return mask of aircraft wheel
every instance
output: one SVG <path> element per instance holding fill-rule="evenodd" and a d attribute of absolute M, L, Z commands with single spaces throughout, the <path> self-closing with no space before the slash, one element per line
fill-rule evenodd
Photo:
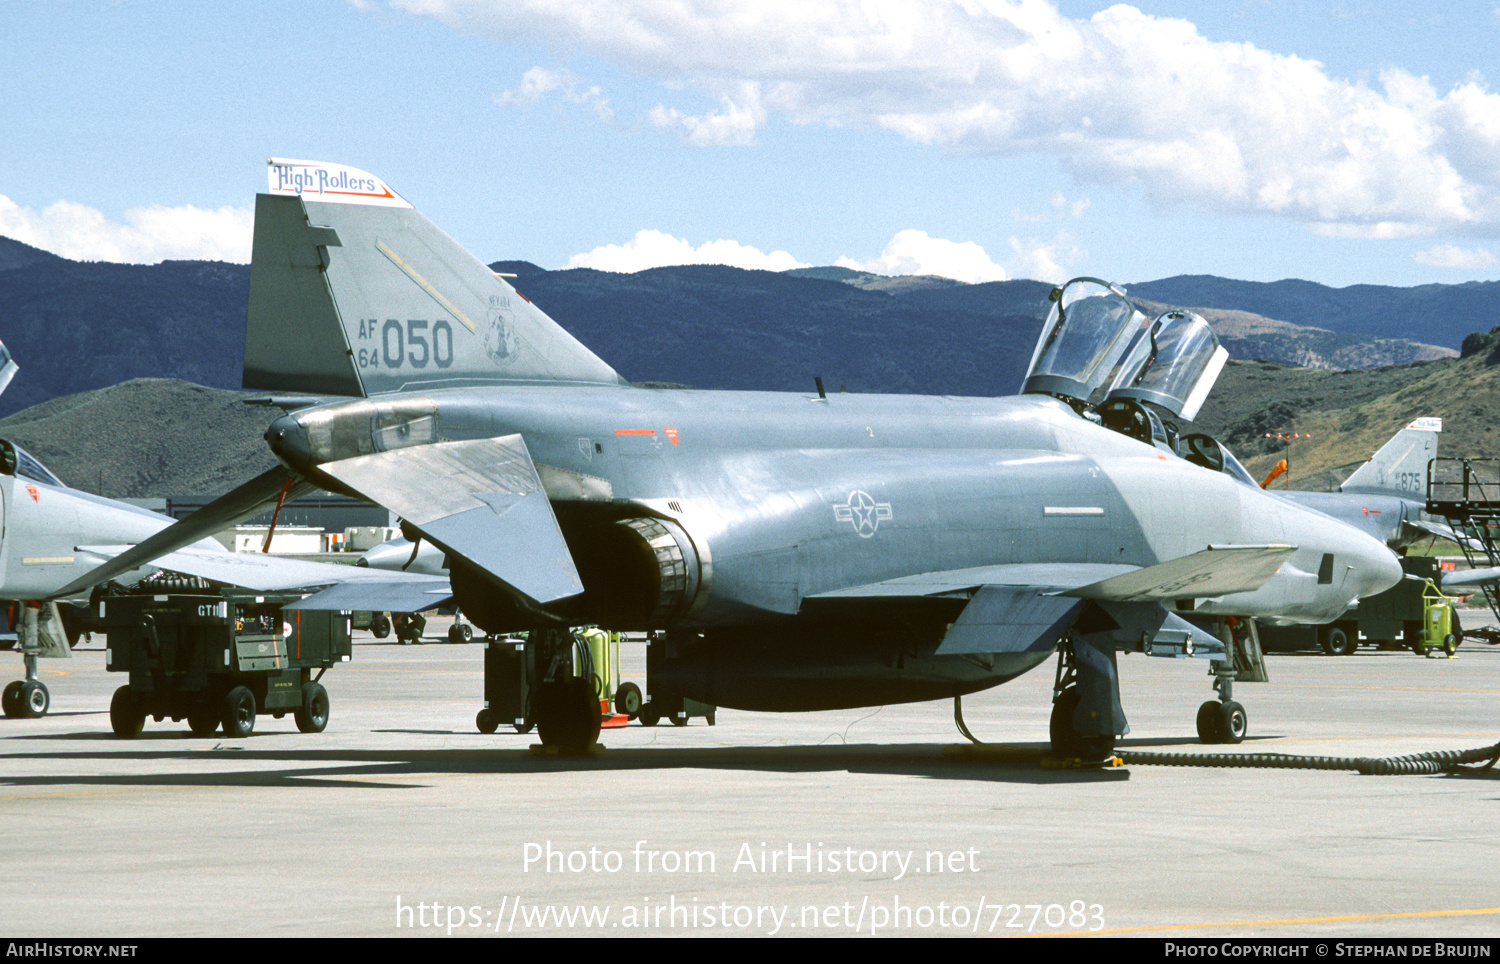
<path fill-rule="evenodd" d="M 448 631 L 448 637 L 450 642 L 456 644 L 467 644 L 473 639 L 473 628 L 467 624 L 455 622 Z"/>
<path fill-rule="evenodd" d="M 253 731 L 257 710 L 255 696 L 247 687 L 237 686 L 230 690 L 224 698 L 221 711 L 221 719 L 225 737 L 232 738 L 247 738 Z"/>
<path fill-rule="evenodd" d="M 1110 755 L 1114 747 L 1115 738 L 1114 734 L 1084 736 L 1077 734 L 1073 724 L 1073 717 L 1081 699 L 1076 687 L 1069 687 L 1054 702 L 1049 727 L 1049 731 L 1054 752 L 1064 757 L 1076 757 L 1086 760 L 1101 760 Z"/>
<path fill-rule="evenodd" d="M 642 695 L 640 689 L 635 683 L 627 681 L 616 691 L 614 699 L 614 707 L 616 712 L 631 719 L 636 719 L 640 712 L 642 704 Z"/>
<path fill-rule="evenodd" d="M 682 715 L 673 714 L 670 719 L 673 726 L 684 727 L 688 725 L 688 720 L 686 716 Z"/>
<path fill-rule="evenodd" d="M 316 682 L 309 682 L 302 688 L 302 704 L 294 713 L 295 720 L 300 733 L 321 733 L 325 728 L 329 719 L 330 701 L 326 689 Z"/>
<path fill-rule="evenodd" d="M 475 723 L 479 732 L 487 734 L 492 734 L 497 730 L 499 723 L 498 717 L 489 709 L 481 709 L 476 716 Z"/>
<path fill-rule="evenodd" d="M 533 728 L 535 724 L 532 720 L 528 719 L 521 723 L 513 724 L 513 728 L 520 734 L 525 734 L 530 732 Z"/>
<path fill-rule="evenodd" d="M 113 732 L 120 738 L 134 738 L 139 736 L 143 730 L 146 714 L 138 705 L 129 685 L 118 687 L 112 698 L 110 708 L 110 721 Z"/>
<path fill-rule="evenodd" d="M 1357 645 L 1345 630 L 1336 626 L 1330 626 L 1325 629 L 1322 638 L 1322 647 L 1327 655 L 1333 656 L 1350 655 L 1355 651 Z"/>
<path fill-rule="evenodd" d="M 1219 708 L 1221 704 L 1216 701 L 1210 700 L 1203 703 L 1198 710 L 1196 722 L 1197 731 L 1201 742 L 1205 744 L 1217 744 L 1225 741 L 1220 731 L 1220 722 Z"/>
<path fill-rule="evenodd" d="M 0 697 L 0 708 L 3 708 L 3 715 L 8 718 L 19 718 L 22 714 L 20 699 L 20 693 L 24 683 L 18 679 L 6 685 Z"/>
<path fill-rule="evenodd" d="M 656 708 L 648 701 L 640 709 L 637 716 L 637 720 L 644 726 L 653 727 L 657 725 L 661 718 L 660 714 Z"/>
<path fill-rule="evenodd" d="M 45 716 L 50 706 L 50 694 L 45 685 L 38 681 L 31 680 L 24 682 L 19 693 L 19 700 L 22 718 L 40 718 Z"/>
<path fill-rule="evenodd" d="M 388 616 L 384 614 L 377 614 L 371 621 L 369 625 L 370 631 L 375 638 L 380 639 L 384 639 L 390 634 L 391 628 L 391 622 Z"/>
<path fill-rule="evenodd" d="M 574 676 L 561 681 L 541 686 L 536 699 L 536 726 L 543 745 L 556 746 L 565 750 L 584 751 L 597 740 L 602 722 L 599 702 L 589 681 Z"/>
<path fill-rule="evenodd" d="M 1219 731 L 1222 737 L 1221 742 L 1232 744 L 1240 744 L 1246 735 L 1248 720 L 1247 715 L 1242 705 L 1234 700 L 1219 704 L 1218 710 L 1219 722 Z"/>
<path fill-rule="evenodd" d="M 206 737 L 211 735 L 219 728 L 220 720 L 212 702 L 206 698 L 188 714 L 187 719 L 190 731 L 195 737 Z"/>

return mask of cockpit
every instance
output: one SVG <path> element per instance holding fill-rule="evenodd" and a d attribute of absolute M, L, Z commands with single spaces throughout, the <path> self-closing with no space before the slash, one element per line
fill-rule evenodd
<path fill-rule="evenodd" d="M 1083 417 L 1210 470 L 1226 473 L 1254 487 L 1256 482 L 1233 455 L 1208 434 L 1180 430 L 1196 416 L 1229 356 L 1204 318 L 1192 312 L 1173 309 L 1150 318 L 1119 287 L 1096 278 L 1076 278 L 1051 292 L 1052 308 L 1038 340 L 1022 389 L 1023 393 L 1045 393 L 1065 401 Z"/>
<path fill-rule="evenodd" d="M 0 439 L 0 474 L 13 476 L 57 487 L 66 487 L 59 479 L 39 461 L 19 446 L 8 440 Z"/>

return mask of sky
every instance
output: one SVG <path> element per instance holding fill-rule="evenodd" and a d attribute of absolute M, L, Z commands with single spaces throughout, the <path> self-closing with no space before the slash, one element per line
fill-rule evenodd
<path fill-rule="evenodd" d="M 1500 279 L 1500 92 L 1500 1 L 1442 3 L 1142 0 L 1135 7 L 1068 0 L 317 0 L 226 5 L 128 0 L 7 0 L 0 9 L 0 234 L 76 259 L 150 263 L 174 257 L 248 261 L 255 192 L 266 190 L 265 159 L 275 156 L 344 163 L 378 175 L 484 262 L 521 258 L 550 269 L 582 266 L 618 271 L 703 261 L 774 270 L 829 263 L 885 274 L 932 273 L 971 282 L 1089 275 L 1125 283 L 1185 274 L 1399 286 Z"/>

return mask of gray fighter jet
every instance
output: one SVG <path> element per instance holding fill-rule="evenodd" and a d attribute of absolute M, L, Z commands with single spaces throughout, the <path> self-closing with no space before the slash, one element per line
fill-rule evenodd
<path fill-rule="evenodd" d="M 406 531 L 446 554 L 456 603 L 487 632 L 528 629 L 539 669 L 533 708 L 543 743 L 580 748 L 597 737 L 600 705 L 586 677 L 574 677 L 570 627 L 585 625 L 656 633 L 652 685 L 716 705 L 761 710 L 812 710 L 956 697 L 1005 682 L 1060 654 L 1052 737 L 1062 752 L 1099 757 L 1128 729 L 1118 696 L 1117 652 L 1226 659 L 1233 616 L 1323 622 L 1402 577 L 1395 555 L 1365 532 L 1267 493 L 1234 475 L 1213 438 L 1173 436 L 1172 419 L 1192 417 L 1224 359 L 1203 319 L 1177 311 L 1149 320 L 1117 288 L 1086 278 L 1059 288 L 1020 397 L 973 398 L 647 389 L 633 386 L 373 175 L 337 164 L 272 159 L 267 193 L 257 197 L 244 379 L 288 411 L 265 434 L 281 464 L 89 577 L 105 578 L 258 508 L 293 482 L 366 497 L 403 517 Z M 1226 683 L 1200 716 L 1220 738 L 1238 742 L 1247 724 Z"/>

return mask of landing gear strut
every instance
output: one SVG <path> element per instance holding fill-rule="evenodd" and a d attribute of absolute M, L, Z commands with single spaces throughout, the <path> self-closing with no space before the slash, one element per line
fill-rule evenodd
<path fill-rule="evenodd" d="M 537 690 L 531 701 L 538 734 L 544 746 L 552 746 L 566 752 L 585 752 L 596 743 L 601 728 L 602 718 L 591 655 L 587 647 L 577 643 L 573 634 L 567 628 L 532 630 L 529 643 L 534 649 L 538 679 Z M 575 654 L 580 663 L 580 675 L 574 675 L 573 661 Z"/>
<path fill-rule="evenodd" d="M 1113 754 L 1116 737 L 1114 718 L 1118 712 L 1120 727 L 1124 727 L 1123 714 L 1119 712 L 1118 679 L 1114 672 L 1114 650 L 1104 652 L 1066 636 L 1059 646 L 1059 655 L 1054 686 L 1054 700 L 1049 729 L 1053 751 L 1058 755 L 1090 762 L 1104 760 Z M 1078 647 L 1086 647 L 1088 661 L 1080 665 Z M 1102 729 L 1109 732 L 1086 732 Z"/>

